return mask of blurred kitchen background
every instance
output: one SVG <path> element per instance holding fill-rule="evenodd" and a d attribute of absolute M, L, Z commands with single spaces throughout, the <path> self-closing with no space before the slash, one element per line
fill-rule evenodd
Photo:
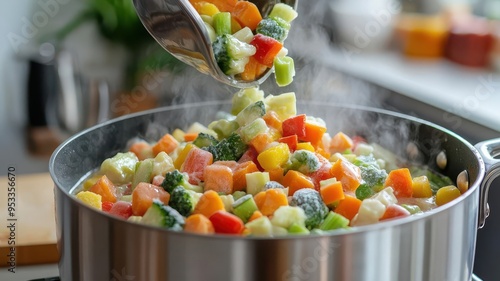
<path fill-rule="evenodd" d="M 381 107 L 417 116 L 439 124 L 456 132 L 474 144 L 483 140 L 500 137 L 500 0 L 392 0 L 326 0 L 300 1 L 299 16 L 285 44 L 296 63 L 297 73 L 294 84 L 278 89 L 271 77 L 262 87 L 266 93 L 296 92 L 298 98 Z M 19 174 L 46 172 L 50 155 L 57 145 L 76 132 L 114 117 L 171 104 L 209 99 L 229 99 L 235 90 L 185 66 L 158 47 L 139 23 L 130 0 L 18 0 L 4 2 L 0 14 L 0 34 L 4 40 L 0 47 L 0 140 L 2 169 L 0 175 L 6 175 L 8 166 L 14 166 Z M 491 215 L 484 229 L 479 230 L 475 272 L 483 280 L 495 280 L 500 274 L 494 263 L 500 259 L 500 245 L 493 236 L 500 231 L 500 187 L 497 182 L 490 192 Z"/>

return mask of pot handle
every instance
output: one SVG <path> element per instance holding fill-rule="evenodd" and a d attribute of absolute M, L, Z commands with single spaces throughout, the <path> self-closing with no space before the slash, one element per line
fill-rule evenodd
<path fill-rule="evenodd" d="M 478 228 L 483 228 L 486 219 L 489 215 L 488 195 L 490 186 L 495 179 L 500 176 L 500 159 L 495 158 L 500 156 L 500 138 L 496 138 L 498 139 L 494 139 L 481 142 L 475 145 L 479 152 L 483 158 L 485 164 L 486 172 L 485 176 L 481 184 L 480 188 L 480 202 L 479 217 Z"/>

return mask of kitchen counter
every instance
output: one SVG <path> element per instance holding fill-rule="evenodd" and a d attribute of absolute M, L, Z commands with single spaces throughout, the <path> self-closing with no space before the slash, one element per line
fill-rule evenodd
<path fill-rule="evenodd" d="M 314 55 L 319 60 L 326 65 L 345 73 L 378 85 L 416 100 L 430 105 L 486 127 L 500 133 L 500 73 L 495 73 L 487 69 L 476 69 L 463 67 L 443 59 L 439 60 L 419 60 L 407 58 L 393 51 L 386 51 L 374 53 L 364 52 L 358 49 L 352 49 L 328 48 Z M 454 123 L 457 120 L 449 120 Z"/>
<path fill-rule="evenodd" d="M 3 188 L 0 197 L 0 219 L 7 227 L 0 227 L 0 280 L 25 280 L 58 275 L 56 263 L 59 258 L 56 242 L 55 205 L 52 179 L 48 173 L 18 175 L 14 173 L 15 177 L 0 177 L 0 184 Z M 10 272 L 8 264 L 11 260 L 9 255 L 15 254 L 15 273 Z M 15 203 L 14 209 L 9 209 L 8 203 Z M 15 241 L 15 252 L 11 251 L 11 247 Z M 6 189 L 13 184 L 15 191 Z M 16 197 L 12 197 L 7 192 L 14 192 Z M 8 198 L 15 198 L 15 200 L 8 201 Z"/>

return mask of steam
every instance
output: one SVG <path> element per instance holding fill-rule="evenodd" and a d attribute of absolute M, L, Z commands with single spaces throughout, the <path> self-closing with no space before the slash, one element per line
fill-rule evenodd
<path fill-rule="evenodd" d="M 260 87 L 267 95 L 271 94 L 276 95 L 287 92 L 295 92 L 297 100 L 313 102 L 318 104 L 345 105 L 358 105 L 378 108 L 384 106 L 384 100 L 389 96 L 389 91 L 341 72 L 326 62 L 331 59 L 333 21 L 330 14 L 329 1 L 317 1 L 313 3 L 306 1 L 299 1 L 299 16 L 292 24 L 292 28 L 285 42 L 285 46 L 289 51 L 289 55 L 294 58 L 296 71 L 296 75 L 292 84 L 285 87 L 278 87 L 272 74 Z M 162 104 L 167 105 L 191 103 L 215 100 L 229 100 L 238 89 L 223 84 L 204 74 L 200 73 L 191 67 L 186 67 L 181 74 L 163 73 L 164 82 L 161 90 Z M 311 109 L 311 116 L 323 115 L 329 125 L 329 133 L 334 134 L 337 130 L 363 132 L 365 137 L 374 137 L 370 132 L 378 131 L 373 141 L 379 142 L 385 147 L 404 153 L 404 143 L 409 143 L 409 133 L 408 124 L 383 120 L 367 120 L 367 116 L 347 110 L 345 114 L 329 113 L 327 108 L 322 114 L 317 114 L 317 109 Z M 336 120 L 327 120 L 334 115 Z M 183 118 L 191 118 L 183 114 Z M 347 59 L 344 63 L 350 63 Z"/>

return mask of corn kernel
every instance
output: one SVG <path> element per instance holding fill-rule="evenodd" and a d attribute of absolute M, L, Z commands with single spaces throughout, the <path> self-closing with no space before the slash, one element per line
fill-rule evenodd
<path fill-rule="evenodd" d="M 413 192 L 413 197 L 418 198 L 428 198 L 432 196 L 432 191 L 429 180 L 426 176 L 421 176 L 413 178 L 412 186 Z"/>
<path fill-rule="evenodd" d="M 456 187 L 452 185 L 451 185 L 440 188 L 437 192 L 436 195 L 436 204 L 439 206 L 443 205 L 457 198 L 461 195 L 460 190 Z"/>
<path fill-rule="evenodd" d="M 102 199 L 101 195 L 88 191 L 82 191 L 77 194 L 76 197 L 84 203 L 89 206 L 93 207 L 97 209 L 102 210 Z"/>
<path fill-rule="evenodd" d="M 280 143 L 267 149 L 258 155 L 257 159 L 259 163 L 264 170 L 268 171 L 279 168 L 281 166 L 288 160 L 290 154 L 289 149 L 287 144 L 284 143 Z"/>

